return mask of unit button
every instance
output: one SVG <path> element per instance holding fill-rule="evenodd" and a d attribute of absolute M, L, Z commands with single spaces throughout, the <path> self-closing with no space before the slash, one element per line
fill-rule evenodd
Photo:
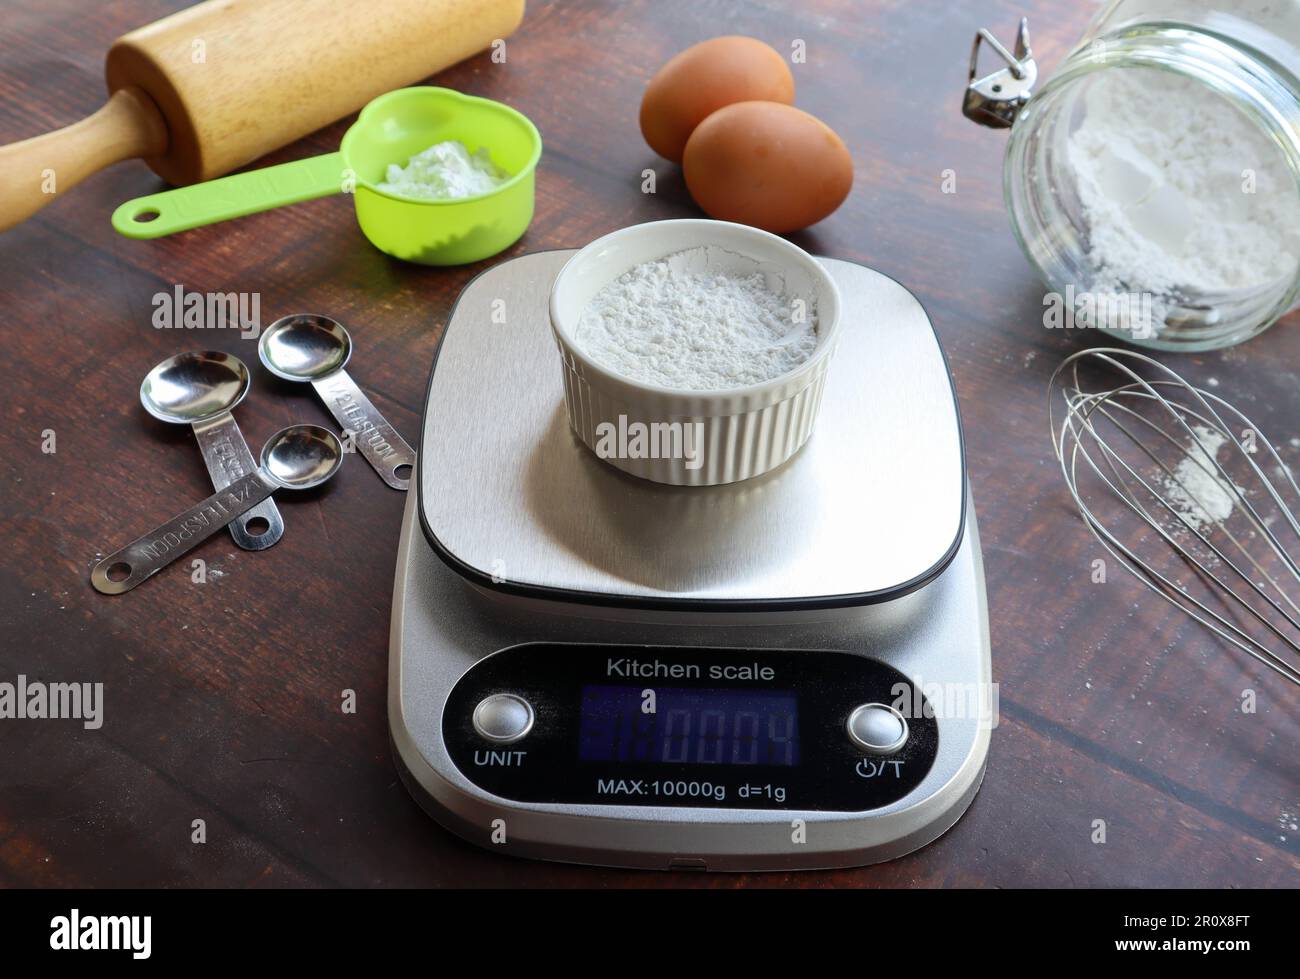
<path fill-rule="evenodd" d="M 484 698 L 476 707 L 472 716 L 472 723 L 475 730 L 484 739 L 501 744 L 511 743 L 521 740 L 529 733 L 534 723 L 535 717 L 533 709 L 529 703 L 521 697 L 508 693 L 497 693 Z"/>
<path fill-rule="evenodd" d="M 859 705 L 849 716 L 847 730 L 851 739 L 858 748 L 872 754 L 885 755 L 894 753 L 901 749 L 908 739 L 909 731 L 907 723 L 902 714 L 891 706 L 879 703 Z"/>

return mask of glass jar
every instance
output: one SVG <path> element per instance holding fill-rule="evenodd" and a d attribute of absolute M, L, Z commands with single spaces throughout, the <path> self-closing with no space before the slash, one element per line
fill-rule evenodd
<path fill-rule="evenodd" d="M 1030 96 L 1036 72 L 1026 42 L 1013 54 L 994 44 L 1012 67 L 976 83 L 974 52 L 966 113 L 987 124 L 1013 123 L 1004 166 L 1004 194 L 1019 245 L 1050 288 L 1065 314 L 1047 325 L 1091 326 L 1114 330 L 1133 343 L 1157 349 L 1195 351 L 1226 347 L 1256 336 L 1300 301 L 1300 0 L 1235 0 L 1230 13 L 1209 0 L 1111 0 L 1052 77 Z"/>

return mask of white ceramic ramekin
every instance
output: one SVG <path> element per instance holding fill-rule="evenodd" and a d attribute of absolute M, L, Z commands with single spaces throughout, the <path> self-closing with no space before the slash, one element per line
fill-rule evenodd
<path fill-rule="evenodd" d="M 636 476 L 674 485 L 715 485 L 755 477 L 788 461 L 810 437 L 819 408 L 828 367 L 837 342 L 841 302 L 834 280 L 812 256 L 783 238 L 745 225 L 700 219 L 683 219 L 635 225 L 597 239 L 570 258 L 557 277 L 550 294 L 550 321 L 562 357 L 566 403 L 570 424 L 580 439 L 607 463 Z M 575 339 L 580 315 L 598 290 L 641 263 L 700 247 L 708 249 L 709 267 L 738 272 L 763 271 L 770 285 L 794 300 L 803 299 L 807 313 L 816 315 L 818 339 L 811 357 L 797 368 L 768 382 L 726 390 L 680 391 L 636 381 L 608 370 L 587 357 Z M 637 458 L 636 432 L 658 437 L 658 452 Z"/>

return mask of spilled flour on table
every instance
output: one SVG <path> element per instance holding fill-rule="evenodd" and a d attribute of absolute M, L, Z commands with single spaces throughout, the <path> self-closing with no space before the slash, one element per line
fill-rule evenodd
<path fill-rule="evenodd" d="M 1220 431 L 1197 424 L 1191 427 L 1196 439 L 1188 448 L 1187 455 L 1174 467 L 1173 476 L 1165 475 L 1162 480 L 1168 501 L 1193 529 L 1199 531 L 1227 519 L 1236 505 L 1236 487 L 1217 469 L 1216 462 L 1219 451 L 1228 440 Z"/>

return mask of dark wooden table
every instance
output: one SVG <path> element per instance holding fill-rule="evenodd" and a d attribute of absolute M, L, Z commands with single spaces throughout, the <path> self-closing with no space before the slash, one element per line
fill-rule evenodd
<path fill-rule="evenodd" d="M 0 240 L 0 412 L 0 677 L 105 683 L 105 725 L 93 732 L 72 721 L 0 720 L 0 883 L 15 885 L 423 885 L 737 886 L 1300 885 L 1300 729 L 1295 692 L 1222 648 L 1117 572 L 1105 586 L 1089 583 L 1090 562 L 1100 554 L 1071 509 L 1047 439 L 1044 384 L 1059 359 L 1089 338 L 1041 327 L 1043 290 L 1014 245 L 1000 196 L 1002 135 L 967 124 L 958 111 L 971 35 L 983 23 L 1005 35 L 1028 8 L 1041 62 L 1050 71 L 1080 32 L 1089 11 L 1067 2 L 988 2 L 959 10 L 941 0 L 780 4 L 712 1 L 604 3 L 533 3 L 501 66 L 482 55 L 439 75 L 438 83 L 511 103 L 536 121 L 546 141 L 532 229 L 507 255 L 579 244 L 630 223 L 695 214 L 678 172 L 644 146 L 635 119 L 644 82 L 676 50 L 721 32 L 753 34 L 786 51 L 796 37 L 807 41 L 808 63 L 795 66 L 799 102 L 842 134 L 857 162 L 854 192 L 837 214 L 794 240 L 814 252 L 870 264 L 914 289 L 933 316 L 950 359 L 965 418 L 970 471 L 983 536 L 1000 710 L 984 786 L 964 820 L 933 845 L 889 864 L 852 871 L 738 876 L 632 873 L 519 862 L 464 845 L 425 817 L 398 782 L 387 744 L 385 698 L 391 586 L 402 501 L 359 462 L 345 467 L 331 489 L 303 502 L 281 500 L 289 533 L 266 554 L 239 552 L 225 534 L 201 548 L 211 577 L 201 586 L 176 567 L 124 598 L 101 597 L 86 582 L 92 558 L 210 491 L 190 434 L 149 420 L 136 401 L 141 375 L 158 360 L 185 349 L 215 346 L 256 364 L 255 346 L 231 331 L 155 330 L 150 320 L 158 291 L 260 292 L 263 322 L 292 311 L 323 311 L 348 323 L 358 347 L 353 372 L 391 421 L 414 442 L 432 353 L 456 294 L 481 266 L 442 270 L 398 264 L 373 251 L 357 230 L 347 200 L 327 199 L 149 243 L 118 238 L 107 222 L 115 204 L 161 187 L 141 162 L 100 174 Z M 102 57 L 113 37 L 182 5 L 168 0 L 4 2 L 0 46 L 0 143 L 80 119 L 102 102 Z M 1227 353 L 1168 359 L 1196 379 L 1213 376 L 1286 445 L 1300 416 L 1300 333 L 1294 319 Z M 258 366 L 253 394 L 237 415 L 251 445 L 292 420 L 325 420 L 310 394 L 277 383 Z M 276 163 L 334 149 L 348 119 L 262 161 Z M 1238 712 L 1240 690 L 1258 690 L 1259 714 Z M 657 195 L 638 190 L 645 167 L 659 172 Z M 957 193 L 940 193 L 943 170 L 956 171 Z M 206 820 L 207 843 L 190 842 L 194 819 Z M 340 710 L 344 690 L 356 691 L 357 713 Z M 1091 842 L 1096 819 L 1107 823 L 1106 843 Z M 45 431 L 55 432 L 57 452 L 41 451 Z"/>

